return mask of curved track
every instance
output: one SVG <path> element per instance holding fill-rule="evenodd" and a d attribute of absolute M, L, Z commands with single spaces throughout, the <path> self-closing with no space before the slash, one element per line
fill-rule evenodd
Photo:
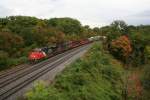
<path fill-rule="evenodd" d="M 17 68 L 7 73 L 4 73 L 0 74 L 0 100 L 4 100 L 8 98 L 12 95 L 16 93 L 18 91 L 34 81 L 46 73 L 50 71 L 61 64 L 62 63 L 66 61 L 71 58 L 71 57 L 88 48 L 90 46 L 88 45 L 84 45 L 86 46 L 78 47 L 76 48 L 65 52 L 56 56 L 39 63 L 32 66 L 24 67 L 26 66 L 24 66 L 20 68 L 18 66 L 18 70 Z"/>

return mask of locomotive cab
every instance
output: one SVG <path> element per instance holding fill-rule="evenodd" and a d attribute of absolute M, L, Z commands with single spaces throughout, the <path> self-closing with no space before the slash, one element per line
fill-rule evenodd
<path fill-rule="evenodd" d="M 46 53 L 41 49 L 40 49 L 37 48 L 33 50 L 29 55 L 29 59 L 30 61 L 34 61 L 42 59 L 46 57 Z"/>

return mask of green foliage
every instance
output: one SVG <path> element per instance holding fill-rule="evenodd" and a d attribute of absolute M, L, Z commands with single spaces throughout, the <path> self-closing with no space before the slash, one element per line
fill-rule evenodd
<path fill-rule="evenodd" d="M 7 52 L 1 51 L 0 52 L 0 70 L 2 70 L 8 68 L 13 65 L 18 65 L 18 64 L 27 62 L 27 57 L 23 56 L 18 58 L 10 58 Z"/>
<path fill-rule="evenodd" d="M 99 44 L 95 44 L 83 57 L 79 59 L 75 62 L 70 65 L 70 67 L 67 67 L 61 75 L 57 76 L 55 82 L 51 85 L 46 88 L 44 85 L 44 87 L 40 85 L 35 87 L 33 90 L 28 93 L 27 94 L 27 99 L 30 100 L 121 100 L 121 82 L 122 80 L 121 75 L 123 70 L 122 69 L 120 64 L 109 55 L 103 52 L 102 48 Z M 52 98 L 49 97 L 53 96 L 52 97 Z"/>
<path fill-rule="evenodd" d="M 131 56 L 134 66 L 139 66 L 143 64 L 147 63 L 147 51 L 146 53 L 147 49 L 147 45 L 148 47 L 150 44 L 150 27 L 148 26 L 141 26 L 133 27 L 133 26 L 131 27 L 129 26 L 130 33 L 129 36 L 132 43 L 133 52 Z"/>
<path fill-rule="evenodd" d="M 102 33 L 102 34 L 106 35 L 108 39 L 107 38 L 108 42 L 110 42 L 115 39 L 116 39 L 122 35 L 127 34 L 128 34 L 128 29 L 127 25 L 124 21 L 120 20 L 116 20 L 112 22 L 111 25 L 103 27 L 100 29 Z"/>
<path fill-rule="evenodd" d="M 8 57 L 8 53 L 3 51 L 0 51 L 0 69 L 2 69 L 6 66 Z"/>
<path fill-rule="evenodd" d="M 9 57 L 5 60 L 7 60 L 3 66 L 8 66 L 8 65 L 12 66 L 18 64 L 20 60 L 16 60 L 19 58 L 23 56 L 28 56 L 28 52 L 34 47 L 39 47 L 51 45 L 51 44 L 65 41 L 70 40 L 78 40 L 82 38 L 86 38 L 92 35 L 88 34 L 93 32 L 93 30 L 89 28 L 90 31 L 85 31 L 84 27 L 81 24 L 78 20 L 70 18 L 53 18 L 48 20 L 44 19 L 39 19 L 34 17 L 24 16 L 10 16 L 5 18 L 0 18 L 0 50 L 5 52 L 7 53 Z M 21 60 L 20 64 L 22 62 Z"/>
<path fill-rule="evenodd" d="M 144 53 L 146 57 L 147 61 L 148 64 L 150 60 L 150 46 L 146 46 Z"/>
<path fill-rule="evenodd" d="M 150 70 L 149 72 L 150 68 L 150 66 L 149 65 L 145 65 L 147 66 L 144 66 L 144 72 L 142 77 L 142 81 L 143 85 L 146 90 L 150 90 L 150 76 L 149 78 L 150 74 Z"/>
<path fill-rule="evenodd" d="M 6 27 L 12 31 L 12 32 L 20 34 L 18 33 L 22 32 L 20 31 L 26 27 L 27 28 L 28 27 L 32 27 L 37 24 L 38 19 L 34 17 L 22 16 L 9 16 L 11 17 L 6 17 L 5 21 L 6 19 L 7 21 L 7 23 L 3 24 L 7 26 Z"/>
<path fill-rule="evenodd" d="M 77 34 L 81 33 L 81 24 L 78 20 L 70 18 L 53 18 L 49 20 L 48 21 L 48 25 L 51 26 L 56 27 L 63 32 L 67 34 Z"/>
<path fill-rule="evenodd" d="M 11 34 L 13 33 L 5 32 L 0 32 L 0 49 L 3 50 L 4 50 L 10 53 L 10 55 L 12 50 L 13 52 L 12 48 L 21 48 L 19 47 L 23 46 L 23 40 L 20 36 L 16 35 Z"/>
<path fill-rule="evenodd" d="M 48 90 L 47 88 L 44 83 L 44 82 L 41 81 L 35 84 L 35 88 L 34 88 L 33 92 L 29 92 L 25 95 L 27 96 L 29 100 L 56 100 L 60 99 L 56 97 L 58 96 L 56 90 L 53 88 L 50 89 L 50 86 Z"/>
<path fill-rule="evenodd" d="M 118 31 L 123 34 L 127 34 L 128 32 L 127 24 L 123 21 L 121 20 L 116 20 L 112 22 L 111 26 L 114 30 Z"/>
<path fill-rule="evenodd" d="M 127 63 L 127 59 L 129 59 L 130 54 L 131 56 L 132 49 L 130 41 L 128 37 L 126 36 L 122 36 L 118 38 L 117 39 L 112 41 L 110 45 L 109 51 L 117 58 L 121 60 L 125 63 Z"/>
<path fill-rule="evenodd" d="M 144 71 L 143 69 L 142 73 L 143 71 L 141 79 L 143 88 L 143 95 L 142 93 L 143 97 L 142 95 L 143 99 L 144 100 L 149 100 L 150 98 L 149 91 L 150 93 L 150 68 L 149 64 L 147 65 L 142 66 L 144 67 Z"/>
<path fill-rule="evenodd" d="M 117 39 L 123 35 L 123 36 L 125 35 L 129 37 L 129 39 L 131 42 L 132 53 L 130 53 L 129 58 L 124 62 L 127 64 L 129 64 L 135 66 L 139 66 L 143 64 L 148 63 L 147 45 L 148 47 L 150 44 L 150 26 L 148 25 L 133 26 L 129 26 L 123 21 L 118 20 L 113 22 L 112 23 L 111 25 L 100 28 L 101 32 L 107 36 L 106 48 L 110 50 L 108 51 L 113 51 L 110 48 L 110 46 L 112 42 L 117 40 Z M 116 55 L 113 56 L 117 57 L 119 56 L 122 55 L 122 51 L 121 48 L 119 52 L 119 50 L 116 50 Z M 119 59 L 122 59 L 120 56 Z M 125 41 L 121 41 L 122 43 Z M 126 59 L 125 56 L 124 59 Z"/>

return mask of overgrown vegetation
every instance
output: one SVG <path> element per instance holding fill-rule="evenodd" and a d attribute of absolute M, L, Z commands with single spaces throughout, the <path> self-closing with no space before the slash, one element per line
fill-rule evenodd
<path fill-rule="evenodd" d="M 110 26 L 106 26 L 101 28 L 103 34 L 105 34 L 108 38 L 107 43 L 109 51 L 113 51 L 112 50 L 111 48 L 115 49 L 118 53 L 117 52 L 118 56 L 115 52 L 110 52 L 116 57 L 121 56 L 117 59 L 119 59 L 126 63 L 130 64 L 134 66 L 139 66 L 146 63 L 147 59 L 147 53 L 144 51 L 148 51 L 148 48 L 150 44 L 150 26 L 146 25 L 136 26 L 131 26 L 127 25 L 124 21 L 117 20 L 119 21 L 114 21 Z M 125 53 L 129 54 L 128 55 L 128 57 L 124 57 Z M 126 58 L 127 60 L 125 61 L 121 58 Z M 123 55 L 123 50 L 124 52 L 126 48 L 126 53 L 125 51 Z M 122 38 L 125 37 L 127 38 Z M 115 47 L 117 48 L 112 48 Z M 132 53 L 131 51 L 132 48 Z"/>
<path fill-rule="evenodd" d="M 122 77 L 121 77 L 123 73 L 122 65 L 110 55 L 103 51 L 102 46 L 98 43 L 97 42 L 84 56 L 73 63 L 62 72 L 62 74 L 57 76 L 55 80 L 51 85 L 47 87 L 43 84 L 41 83 L 36 85 L 34 89 L 26 94 L 28 100 L 122 100 Z"/>
<path fill-rule="evenodd" d="M 107 35 L 108 39 L 106 43 L 107 45 L 106 49 L 109 50 L 112 55 L 116 58 L 124 63 L 124 67 L 129 69 L 126 71 L 130 71 L 130 69 L 132 69 L 131 74 L 132 76 L 130 77 L 136 79 L 134 83 L 135 83 L 135 86 L 136 86 L 137 83 L 137 87 L 135 87 L 138 91 L 138 88 L 142 88 L 143 89 L 142 93 L 136 93 L 138 94 L 142 94 L 142 97 L 136 98 L 137 99 L 148 100 L 150 99 L 150 96 L 148 95 L 150 90 L 148 86 L 149 86 L 150 80 L 150 66 L 149 68 L 150 60 L 149 56 L 150 52 L 149 48 L 150 46 L 150 26 L 148 25 L 133 26 L 129 26 L 123 21 L 116 21 L 109 26 L 101 28 L 106 35 Z M 139 75 L 136 75 L 138 74 L 142 75 L 141 82 L 140 84 L 139 80 L 140 82 Z M 137 71 L 138 73 L 134 72 L 137 68 L 141 70 L 139 71 Z M 141 87 L 140 85 L 142 83 Z M 137 73 L 135 74 L 133 73 Z M 140 90 L 139 92 L 141 92 Z"/>
<path fill-rule="evenodd" d="M 125 68 L 134 68 L 141 67 L 143 75 L 142 73 L 141 81 L 144 89 L 143 96 L 145 100 L 149 99 L 148 94 L 150 90 L 147 86 L 149 85 L 150 81 L 150 66 L 149 68 L 150 60 L 150 25 L 140 25 L 138 26 L 128 25 L 123 21 L 119 20 L 113 21 L 110 25 L 99 28 L 100 27 L 96 27 L 92 29 L 87 25 L 83 27 L 78 20 L 70 18 L 60 18 L 44 19 L 39 19 L 34 17 L 22 16 L 11 16 L 4 18 L 0 18 L 0 70 L 4 69 L 8 66 L 16 65 L 27 61 L 27 57 L 28 53 L 32 48 L 50 45 L 57 42 L 61 42 L 69 40 L 75 40 L 92 36 L 97 35 L 103 35 L 107 36 L 107 40 L 104 44 L 105 51 L 109 51 L 112 55 L 123 63 Z M 92 65 L 89 67 L 94 69 L 96 65 L 94 65 L 97 61 L 99 59 L 99 63 L 105 62 L 104 58 L 107 54 L 100 58 L 94 59 L 98 57 L 93 55 L 98 52 L 93 50 L 93 54 L 89 55 L 90 57 L 87 56 L 88 61 L 81 59 L 75 63 L 70 66 L 76 66 L 80 72 L 83 65 L 87 66 L 86 64 Z M 63 96 L 65 98 L 64 94 L 60 93 L 61 90 L 58 91 L 55 85 L 51 87 L 52 91 L 52 92 L 58 94 L 53 97 L 59 97 Z M 109 65 L 102 64 L 112 71 L 111 67 L 107 67 Z M 98 91 L 99 88 L 94 89 L 90 91 Z M 87 93 L 87 98 L 88 96 L 87 88 L 84 89 Z M 63 75 L 59 77 L 61 77 L 63 82 Z M 81 66 L 80 70 L 77 65 Z M 66 87 L 71 92 L 68 88 L 74 88 L 72 87 Z M 99 71 L 104 69 L 96 69 Z M 103 84 L 107 84 L 106 80 Z M 74 68 L 75 67 L 71 67 L 70 70 Z M 46 91 L 51 91 L 51 90 L 47 89 Z M 57 86 L 62 85 L 61 83 Z M 96 93 L 95 95 L 100 96 Z M 82 95 L 80 94 L 74 94 L 77 95 Z M 108 86 L 111 86 L 110 83 Z M 110 59 L 112 58 L 107 57 Z M 83 90 L 77 90 L 82 91 Z M 102 68 L 104 67 L 99 67 Z M 72 81 L 74 80 L 69 80 Z M 95 83 L 90 83 L 93 84 Z M 91 87 L 93 86 L 88 86 Z M 68 95 L 70 94 L 65 94 Z"/>
<path fill-rule="evenodd" d="M 141 78 L 143 87 L 144 91 L 143 89 L 143 95 L 142 93 L 143 97 L 142 95 L 143 99 L 144 100 L 149 100 L 150 98 L 150 94 L 149 96 L 150 90 L 150 65 L 149 64 L 142 66 L 144 67 L 142 77 Z"/>
<path fill-rule="evenodd" d="M 70 40 L 75 40 L 89 37 L 98 34 L 91 29 L 92 28 L 82 26 L 80 22 L 78 20 L 70 18 L 60 18 L 44 19 L 39 19 L 34 17 L 22 16 L 9 16 L 11 17 L 1 18 L 0 19 L 0 70 L 3 69 L 7 68 L 7 66 L 10 66 L 19 64 L 19 63 L 27 61 L 27 56 L 30 50 L 36 47 L 39 47 L 51 45 L 51 44 L 65 41 Z"/>
<path fill-rule="evenodd" d="M 115 57 L 122 60 L 124 63 L 127 63 L 127 61 L 132 51 L 131 43 L 130 42 L 129 38 L 126 36 L 121 36 L 115 40 L 113 40 L 111 41 L 109 51 L 112 52 L 110 53 L 114 55 L 114 57 Z"/>

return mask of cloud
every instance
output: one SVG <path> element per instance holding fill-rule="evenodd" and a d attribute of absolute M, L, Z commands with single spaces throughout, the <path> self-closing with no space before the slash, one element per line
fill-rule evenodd
<path fill-rule="evenodd" d="M 11 13 L 12 15 L 12 10 L 9 9 L 0 5 L 0 17 L 9 16 Z"/>
<path fill-rule="evenodd" d="M 141 23 L 142 24 L 147 24 L 148 21 L 149 23 L 149 19 L 148 18 L 150 14 L 150 8 L 149 3 L 150 5 L 150 0 L 1 0 L 2 9 L 0 5 L 0 10 L 1 16 L 12 15 L 18 15 L 35 16 L 41 18 L 63 17 L 70 17 L 75 18 L 81 21 L 84 25 L 87 24 L 88 24 L 92 26 L 100 26 L 109 24 L 114 20 L 120 19 L 123 20 L 127 21 L 130 24 L 137 24 L 137 22 Z"/>
<path fill-rule="evenodd" d="M 150 23 L 150 19 L 149 21 L 150 15 L 150 10 L 146 10 L 144 11 L 143 11 L 130 15 L 123 19 L 127 20 L 125 21 L 128 22 L 129 24 L 138 25 L 142 25 L 140 24 L 149 25 Z"/>
<path fill-rule="evenodd" d="M 150 10 L 145 10 L 147 11 L 143 11 L 135 15 L 138 17 L 143 17 L 150 18 Z"/>
<path fill-rule="evenodd" d="M 42 18 L 46 17 L 50 17 L 50 14 L 54 11 L 57 6 L 59 6 L 60 3 L 61 5 L 61 0 L 4 0 L 6 1 L 2 0 L 1 4 L 4 4 L 2 5 L 12 10 L 14 11 L 9 15 L 13 14 L 14 15 L 21 15 L 34 16 Z"/>

